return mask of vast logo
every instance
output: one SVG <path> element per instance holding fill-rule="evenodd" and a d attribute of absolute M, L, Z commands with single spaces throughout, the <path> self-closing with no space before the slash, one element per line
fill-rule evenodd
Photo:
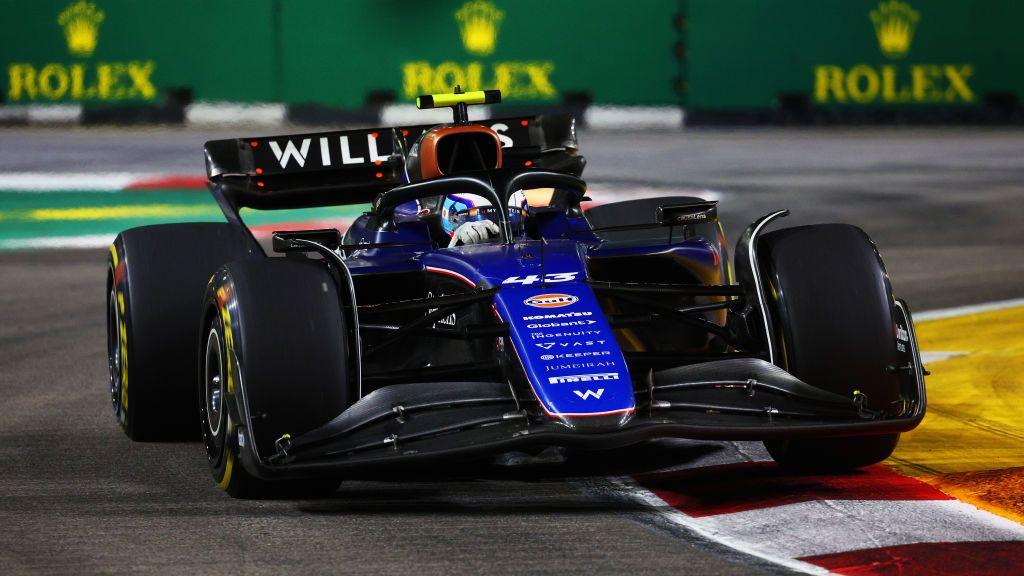
<path fill-rule="evenodd" d="M 39 64 L 24 62 L 11 63 L 8 67 L 8 98 L 9 102 L 34 101 L 94 101 L 155 100 L 158 95 L 151 78 L 156 66 L 154 61 L 131 61 L 125 62 L 105 61 L 94 64 L 87 62 L 60 63 L 56 62 Z M 99 42 L 100 25 L 107 15 L 94 4 L 85 0 L 80 0 L 69 5 L 59 13 L 56 22 L 63 30 L 68 52 L 74 58 L 91 58 Z"/>
<path fill-rule="evenodd" d="M 476 89 L 501 89 L 504 99 L 525 99 L 554 100 L 559 94 L 550 79 L 556 67 L 552 61 L 523 61 L 503 60 L 494 62 L 474 61 L 467 62 L 445 61 L 435 65 L 428 61 L 407 62 L 402 65 L 404 97 L 410 99 L 425 93 L 450 92 L 455 85 Z M 472 0 L 462 5 L 454 14 L 463 46 L 468 53 L 477 57 L 491 57 L 498 48 L 498 32 L 506 13 L 487 0 Z"/>
<path fill-rule="evenodd" d="M 958 104 L 975 102 L 976 97 L 969 83 L 975 68 L 969 64 L 938 64 L 928 63 L 907 65 L 889 64 L 878 66 L 859 62 L 847 68 L 839 65 L 818 65 L 814 71 L 814 101 L 824 104 Z M 920 14 L 908 4 L 899 0 L 882 1 L 868 16 L 883 56 L 891 60 L 903 59 L 910 53 Z"/>
<path fill-rule="evenodd" d="M 572 305 L 578 301 L 578 297 L 569 294 L 551 293 L 532 296 L 524 300 L 524 304 L 537 308 L 558 308 Z"/>

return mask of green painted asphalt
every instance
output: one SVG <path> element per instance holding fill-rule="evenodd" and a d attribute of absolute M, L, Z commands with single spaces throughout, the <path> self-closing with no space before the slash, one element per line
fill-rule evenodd
<path fill-rule="evenodd" d="M 224 217 L 212 197 L 205 190 L 169 189 L 113 192 L 78 192 L 74 191 L 30 192 L 0 191 L 0 248 L 6 242 L 61 237 L 77 237 L 99 235 L 108 235 L 112 237 L 122 230 L 138 226 L 177 222 L 223 222 Z M 242 210 L 243 219 L 251 226 L 321 220 L 351 220 L 363 212 L 366 205 L 272 211 Z"/>

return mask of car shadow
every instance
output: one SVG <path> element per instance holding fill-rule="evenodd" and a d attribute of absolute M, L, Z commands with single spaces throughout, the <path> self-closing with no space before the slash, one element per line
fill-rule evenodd
<path fill-rule="evenodd" d="M 726 443 L 678 442 L 650 442 L 626 448 L 597 452 L 564 451 L 564 462 L 528 463 L 515 466 L 497 465 L 493 461 L 452 463 L 427 469 L 391 469 L 384 473 L 363 475 L 343 481 L 339 490 L 326 498 L 294 501 L 295 510 L 310 514 L 428 514 L 481 515 L 580 514 L 650 510 L 648 506 L 634 499 L 614 494 L 607 476 L 627 476 L 694 464 L 730 450 Z"/>

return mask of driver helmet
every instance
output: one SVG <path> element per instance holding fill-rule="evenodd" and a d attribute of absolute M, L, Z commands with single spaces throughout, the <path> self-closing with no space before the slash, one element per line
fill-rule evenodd
<path fill-rule="evenodd" d="M 473 194 L 449 194 L 444 199 L 441 212 L 441 222 L 446 233 L 450 236 L 454 236 L 456 229 L 464 223 L 489 219 L 500 227 L 501 221 L 499 210 L 488 200 L 481 196 Z M 509 200 L 508 214 L 513 230 L 518 229 L 523 220 L 526 206 L 525 198 L 521 193 L 517 193 Z"/>

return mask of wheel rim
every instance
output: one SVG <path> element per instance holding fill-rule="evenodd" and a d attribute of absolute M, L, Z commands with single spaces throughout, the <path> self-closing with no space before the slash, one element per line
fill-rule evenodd
<path fill-rule="evenodd" d="M 122 337 L 121 332 L 120 312 L 118 308 L 116 294 L 112 288 L 108 297 L 107 339 L 108 359 L 108 376 L 113 410 L 117 416 L 121 413 L 120 399 L 122 382 L 121 381 L 122 363 L 120 342 Z"/>
<path fill-rule="evenodd" d="M 219 434 L 224 420 L 223 408 L 224 380 L 222 356 L 219 334 L 215 328 L 209 332 L 206 346 L 204 380 L 204 401 L 205 423 L 208 431 L 212 438 L 216 438 Z"/>

